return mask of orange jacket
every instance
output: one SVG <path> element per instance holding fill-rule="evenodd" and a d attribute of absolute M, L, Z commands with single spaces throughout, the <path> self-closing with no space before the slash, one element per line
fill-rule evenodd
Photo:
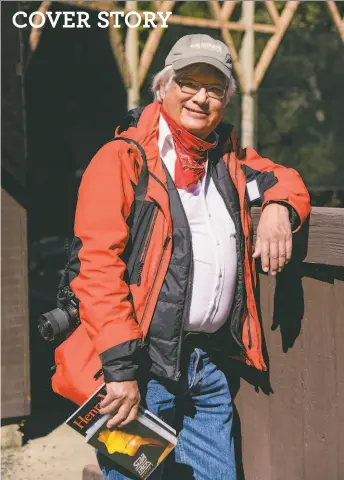
<path fill-rule="evenodd" d="M 136 147 L 122 142 L 108 143 L 98 151 L 85 172 L 80 187 L 75 222 L 75 234 L 83 243 L 79 253 L 80 273 L 71 283 L 71 288 L 80 301 L 80 319 L 98 354 L 129 341 L 146 337 L 161 287 L 168 267 L 171 254 L 171 242 L 166 243 L 166 238 L 171 237 L 172 227 L 166 178 L 159 153 L 157 140 L 160 105 L 156 102 L 144 108 L 137 124 L 118 134 L 132 139 L 141 144 L 145 151 L 150 174 L 146 200 L 157 203 L 159 207 L 150 240 L 140 284 L 128 286 L 124 279 L 126 266 L 121 257 L 129 238 L 129 229 L 126 223 L 134 197 L 132 183 L 137 184 L 141 165 L 141 157 Z M 225 145 L 223 159 L 239 195 L 241 220 L 245 244 L 244 264 L 247 305 L 243 326 L 242 338 L 246 351 L 246 362 L 260 370 L 266 368 L 262 354 L 262 338 L 255 298 L 255 263 L 252 257 L 251 233 L 252 223 L 246 196 L 246 180 L 242 165 L 259 172 L 273 172 L 278 182 L 264 193 L 263 207 L 267 202 L 280 201 L 290 205 L 299 217 L 299 228 L 310 213 L 310 198 L 301 178 L 295 170 L 286 168 L 258 155 L 252 148 L 239 149 L 235 135 L 231 135 Z M 250 326 L 251 345 L 249 349 L 248 322 Z M 127 299 L 131 291 L 133 304 Z"/>

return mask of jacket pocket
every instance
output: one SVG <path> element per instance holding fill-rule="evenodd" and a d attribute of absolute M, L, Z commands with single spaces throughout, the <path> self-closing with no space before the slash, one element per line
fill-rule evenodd
<path fill-rule="evenodd" d="M 255 170 L 251 168 L 246 165 L 242 165 L 241 167 L 245 175 L 246 181 L 246 193 L 249 200 L 250 206 L 256 205 L 258 206 L 263 204 L 264 198 L 264 193 L 278 183 L 278 180 L 275 175 L 273 171 L 262 172 Z"/>
<path fill-rule="evenodd" d="M 127 262 L 127 270 L 129 278 L 129 284 L 140 284 L 141 276 L 150 242 L 153 234 L 154 227 L 158 213 L 158 208 L 156 204 L 152 202 L 145 201 L 139 218 L 135 227 L 131 232 L 131 249 L 128 261 Z"/>

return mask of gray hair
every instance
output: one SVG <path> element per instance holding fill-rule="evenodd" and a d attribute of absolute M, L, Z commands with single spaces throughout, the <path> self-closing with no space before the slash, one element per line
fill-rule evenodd
<path fill-rule="evenodd" d="M 151 88 L 155 100 L 162 102 L 162 98 L 160 90 L 160 86 L 164 84 L 164 89 L 166 93 L 171 85 L 173 80 L 176 78 L 176 73 L 172 66 L 167 66 L 153 77 Z M 227 105 L 230 99 L 236 92 L 236 84 L 232 75 L 229 79 L 226 77 L 226 90 L 225 101 Z M 198 73 L 201 67 L 198 63 L 191 70 L 192 73 Z"/>

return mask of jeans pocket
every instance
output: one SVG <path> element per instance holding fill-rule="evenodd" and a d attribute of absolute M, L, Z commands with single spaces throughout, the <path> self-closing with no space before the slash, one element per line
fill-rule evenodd
<path fill-rule="evenodd" d="M 194 348 L 192 353 L 190 356 L 190 358 L 188 370 L 188 387 L 185 393 L 188 393 L 193 387 L 195 385 L 197 374 L 200 358 L 200 352 L 198 348 Z"/>

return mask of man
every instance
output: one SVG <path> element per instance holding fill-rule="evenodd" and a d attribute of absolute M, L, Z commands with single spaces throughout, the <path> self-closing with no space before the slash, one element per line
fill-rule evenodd
<path fill-rule="evenodd" d="M 300 227 L 310 212 L 309 195 L 297 171 L 287 169 L 259 156 L 252 148 L 240 149 L 236 135 L 228 126 L 220 125 L 226 105 L 235 91 L 230 52 L 224 44 L 206 35 L 189 35 L 178 40 L 167 57 L 164 69 L 152 81 L 156 101 L 145 108 L 134 111 L 117 130 L 116 135 L 136 140 L 145 151 L 150 175 L 144 211 L 141 224 L 142 240 L 135 262 L 134 274 L 129 279 L 126 273 L 125 251 L 130 239 L 130 213 L 143 159 L 136 147 L 120 141 L 107 144 L 95 156 L 84 175 L 80 189 L 74 231 L 83 244 L 79 253 L 80 272 L 70 285 L 80 301 L 80 316 L 102 360 L 107 395 L 101 405 L 101 413 L 113 413 L 107 427 L 127 425 L 136 417 L 140 401 L 152 411 L 178 428 L 179 441 L 174 453 L 175 467 L 166 461 L 150 478 L 183 478 L 231 480 L 236 478 L 232 432 L 232 405 L 227 379 L 215 353 L 220 349 L 225 357 L 231 355 L 260 370 L 266 369 L 262 353 L 262 338 L 255 299 L 255 258 L 260 256 L 263 270 L 275 276 L 290 261 L 292 250 L 292 232 Z M 252 228 L 249 208 L 254 202 L 262 204 L 255 249 L 252 244 Z M 116 471 L 116 466 L 99 454 L 99 462 L 106 480 L 130 478 Z"/>

